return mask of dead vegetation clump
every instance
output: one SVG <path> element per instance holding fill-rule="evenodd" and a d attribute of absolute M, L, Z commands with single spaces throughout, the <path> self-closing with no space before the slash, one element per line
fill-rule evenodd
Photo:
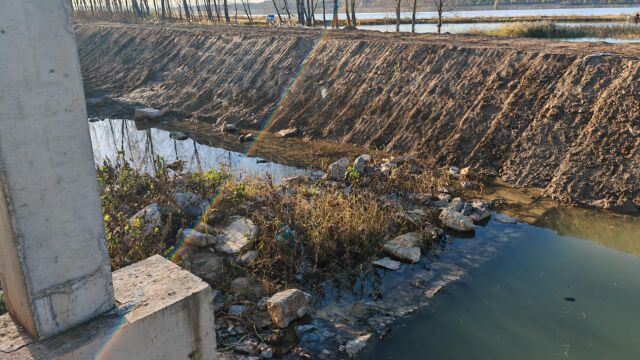
<path fill-rule="evenodd" d="M 225 272 L 235 276 L 249 273 L 278 288 L 305 280 L 321 280 L 339 273 L 358 273 L 380 255 L 384 242 L 405 232 L 422 231 L 431 239 L 433 226 L 437 223 L 437 214 L 433 209 L 425 208 L 425 216 L 418 221 L 405 213 L 434 199 L 433 194 L 444 189 L 450 182 L 447 175 L 438 176 L 436 171 L 427 171 L 415 162 L 401 164 L 387 174 L 377 171 L 357 172 L 350 168 L 344 181 L 299 177 L 285 180 L 283 184 L 275 184 L 269 179 L 248 178 L 238 182 L 224 171 L 184 172 L 180 163 L 169 164 L 157 158 L 155 174 L 144 174 L 125 163 L 106 163 L 98 169 L 108 246 L 113 268 L 119 268 L 155 254 L 163 254 L 189 267 L 189 252 L 182 253 L 178 230 L 202 227 L 203 223 L 213 228 L 228 223 L 231 216 L 242 216 L 252 220 L 258 230 L 249 247 L 257 252 L 257 258 L 247 264 L 240 264 L 233 255 L 224 263 L 233 265 L 233 269 Z M 145 223 L 131 220 L 136 213 L 150 204 L 158 204 L 162 211 L 162 226 L 157 226 L 150 232 L 145 232 Z M 187 214 L 176 202 L 173 195 L 177 192 L 190 192 L 207 201 L 208 205 L 200 214 Z M 218 285 L 223 287 L 228 276 L 222 276 Z M 460 190 L 450 185 L 448 191 L 455 194 Z"/>

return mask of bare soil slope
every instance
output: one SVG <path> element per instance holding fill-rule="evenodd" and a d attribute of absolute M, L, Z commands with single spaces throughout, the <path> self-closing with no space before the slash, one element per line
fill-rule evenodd
<path fill-rule="evenodd" d="M 545 194 L 560 200 L 630 211 L 640 204 L 640 45 L 579 44 L 532 40 L 503 40 L 461 36 L 416 36 L 364 32 L 218 27 L 155 26 L 95 24 L 76 27 L 80 53 L 87 90 L 106 89 L 123 98 L 158 107 L 168 106 L 207 121 L 231 121 L 245 127 L 279 129 L 296 126 L 306 135 L 432 158 L 440 164 L 468 166 L 494 173 L 513 185 L 545 188 Z M 606 55 L 590 56 L 603 51 Z"/>

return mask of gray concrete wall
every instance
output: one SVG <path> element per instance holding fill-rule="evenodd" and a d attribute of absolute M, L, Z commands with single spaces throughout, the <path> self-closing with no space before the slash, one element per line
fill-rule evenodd
<path fill-rule="evenodd" d="M 36 337 L 47 337 L 85 321 L 113 307 L 114 301 L 109 261 L 106 249 L 103 223 L 91 146 L 78 58 L 73 31 L 69 17 L 68 0 L 0 0 L 0 188 L 0 270 L 10 313 Z"/>

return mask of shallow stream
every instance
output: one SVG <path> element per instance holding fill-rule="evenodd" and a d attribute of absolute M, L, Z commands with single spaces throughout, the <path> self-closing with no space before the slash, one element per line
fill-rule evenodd
<path fill-rule="evenodd" d="M 405 264 L 397 271 L 371 270 L 346 288 L 333 284 L 323 284 L 326 296 L 318 301 L 318 311 L 311 324 L 306 325 L 300 339 L 302 344 L 317 351 L 337 348 L 337 340 L 373 330 L 388 334 L 381 340 L 376 333 L 369 341 L 370 346 L 360 355 L 365 359 L 630 359 L 640 359 L 640 314 L 635 307 L 640 298 L 640 218 L 559 206 L 541 198 L 536 190 L 516 190 L 498 184 L 486 188 L 480 195 L 488 199 L 503 199 L 507 205 L 500 211 L 521 220 L 513 225 L 496 221 L 496 212 L 486 225 L 478 228 L 474 237 L 464 238 L 451 234 L 414 266 Z M 156 124 L 159 128 L 137 124 L 130 120 L 107 120 L 90 122 L 96 165 L 107 159 L 114 161 L 120 151 L 136 167 L 152 173 L 152 155 L 161 155 L 168 161 L 184 160 L 188 169 L 205 169 L 226 166 L 237 176 L 272 176 L 276 181 L 282 177 L 311 173 L 341 156 L 358 154 L 358 149 L 294 139 L 278 139 L 267 133 L 257 134 L 259 141 L 251 144 L 238 144 L 237 135 L 220 134 L 211 124 Z M 182 141 L 173 140 L 168 136 L 173 129 L 188 133 L 189 139 Z"/>

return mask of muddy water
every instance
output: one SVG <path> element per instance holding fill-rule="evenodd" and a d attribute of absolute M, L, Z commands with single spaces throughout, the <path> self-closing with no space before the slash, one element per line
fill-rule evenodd
<path fill-rule="evenodd" d="M 392 332 L 382 341 L 376 340 L 363 355 L 363 359 L 410 359 L 423 358 L 435 359 L 637 359 L 640 354 L 640 343 L 636 340 L 640 329 L 640 314 L 635 306 L 640 299 L 640 261 L 638 250 L 640 246 L 640 219 L 566 208 L 554 208 L 543 213 L 531 225 L 523 223 L 508 225 L 492 221 L 472 239 L 454 239 L 453 243 L 491 241 L 500 244 L 494 230 L 507 231 L 509 239 L 500 246 L 491 258 L 450 284 L 424 308 L 392 326 Z"/>

